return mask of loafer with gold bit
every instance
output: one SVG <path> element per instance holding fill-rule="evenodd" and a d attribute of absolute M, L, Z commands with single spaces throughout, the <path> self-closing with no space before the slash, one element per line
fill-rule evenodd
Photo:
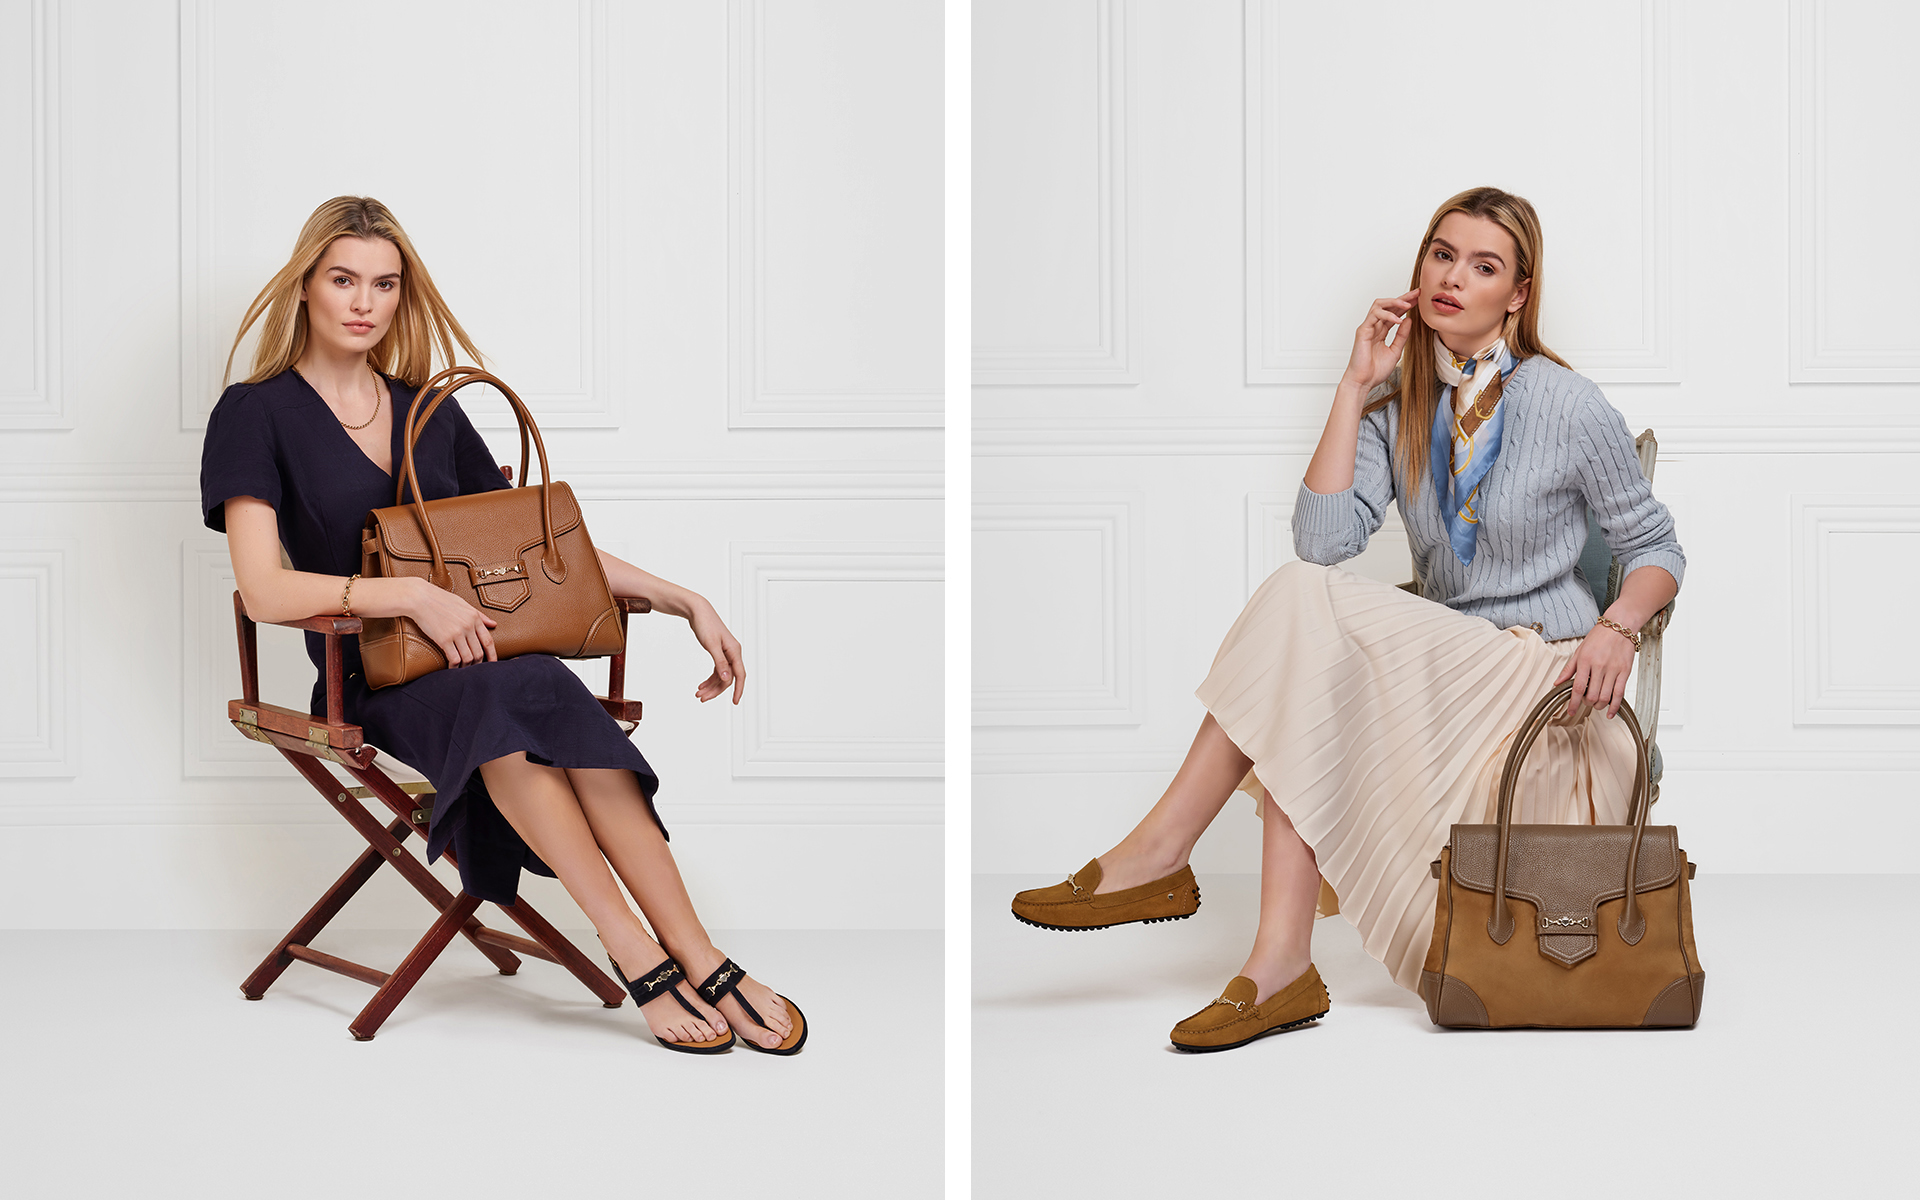
<path fill-rule="evenodd" d="M 1190 867 L 1185 866 L 1171 875 L 1139 886 L 1108 893 L 1098 893 L 1103 871 L 1095 858 L 1061 884 L 1018 892 L 1012 902 L 1012 914 L 1020 921 L 1041 928 L 1057 930 L 1086 930 L 1136 922 L 1149 923 L 1189 918 L 1200 905 L 1200 892 Z"/>
<path fill-rule="evenodd" d="M 1169 1037 L 1176 1049 L 1188 1052 L 1210 1052 L 1240 1047 L 1267 1035 L 1302 1027 L 1328 1014 L 1331 999 L 1316 969 L 1311 963 L 1302 975 L 1260 1004 L 1254 1004 L 1258 988 L 1252 979 L 1236 975 L 1222 994 L 1199 1012 L 1175 1025 Z"/>

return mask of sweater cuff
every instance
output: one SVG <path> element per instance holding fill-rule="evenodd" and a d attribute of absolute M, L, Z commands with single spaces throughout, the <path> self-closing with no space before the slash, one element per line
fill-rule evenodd
<path fill-rule="evenodd" d="M 1311 561 L 1322 561 L 1329 552 L 1335 552 L 1351 540 L 1354 521 L 1354 491 L 1352 487 L 1330 494 L 1316 493 L 1303 482 L 1297 496 L 1292 522 L 1297 554 Z"/>
<path fill-rule="evenodd" d="M 1686 561 L 1683 554 L 1676 549 L 1657 548 L 1646 551 L 1620 562 L 1623 579 L 1634 570 L 1646 566 L 1657 566 L 1669 571 L 1678 586 L 1683 583 Z"/>

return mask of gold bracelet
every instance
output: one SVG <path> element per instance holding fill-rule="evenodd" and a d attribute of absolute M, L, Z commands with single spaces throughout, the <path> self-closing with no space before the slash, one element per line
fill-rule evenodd
<path fill-rule="evenodd" d="M 1631 631 L 1603 615 L 1598 618 L 1598 624 L 1610 628 L 1628 639 L 1632 644 L 1636 653 L 1640 648 L 1641 638 L 1640 634 Z"/>
<path fill-rule="evenodd" d="M 349 617 L 353 616 L 350 605 L 350 593 L 353 582 L 360 578 L 360 574 L 356 573 L 347 579 L 342 596 L 342 615 Z"/>

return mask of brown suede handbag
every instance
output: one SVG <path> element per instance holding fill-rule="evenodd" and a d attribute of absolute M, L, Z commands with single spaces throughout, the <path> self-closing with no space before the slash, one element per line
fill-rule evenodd
<path fill-rule="evenodd" d="M 1512 743 L 1501 778 L 1496 825 L 1455 824 L 1433 872 L 1440 881 L 1433 938 L 1418 988 L 1434 1024 L 1452 1028 L 1596 1028 L 1693 1026 L 1700 1012 L 1705 977 L 1694 942 L 1689 887 L 1695 869 L 1678 844 L 1676 827 L 1646 825 L 1650 800 L 1648 750 L 1638 720 L 1624 701 L 1618 713 L 1634 736 L 1639 755 L 1629 826 L 1513 825 L 1511 817 L 1519 771 L 1532 744 L 1572 695 L 1571 681 L 1554 689 L 1536 705 Z"/>
<path fill-rule="evenodd" d="M 501 379 L 473 367 L 452 367 L 428 380 L 410 408 L 405 426 L 404 461 L 394 507 L 372 510 L 363 529 L 361 574 L 367 578 L 420 576 L 468 601 L 497 622 L 492 634 L 499 659 L 537 652 L 572 658 L 607 656 L 624 650 L 624 632 L 611 591 L 573 494 L 565 482 L 552 482 L 543 441 L 527 407 Z M 474 382 L 492 384 L 510 401 L 520 425 L 522 456 L 519 486 L 428 501 L 420 499 L 413 444 L 442 400 Z M 360 647 L 367 684 L 375 689 L 411 681 L 448 665 L 445 655 L 409 617 L 363 618 Z M 528 438 L 538 453 L 542 484 L 528 487 Z"/>

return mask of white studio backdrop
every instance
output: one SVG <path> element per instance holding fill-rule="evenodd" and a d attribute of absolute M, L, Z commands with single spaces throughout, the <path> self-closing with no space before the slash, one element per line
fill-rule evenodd
<path fill-rule="evenodd" d="M 1920 274 L 1910 201 L 1920 181 L 1914 156 L 1920 83 L 1901 55 L 1920 33 L 1920 13 L 1907 5 L 1844 1 L 1304 5 L 1258 0 L 1162 4 L 1121 0 L 975 0 L 975 870 L 1066 872 L 1117 841 L 1166 786 L 1204 712 L 1192 694 L 1246 596 L 1291 554 L 1290 510 L 1357 326 L 1372 298 L 1404 291 L 1424 222 L 1447 195 L 1488 183 L 1532 199 L 1546 228 L 1544 335 L 1628 417 L 1660 438 L 1655 492 L 1673 508 L 1690 565 L 1667 641 L 1660 737 L 1667 766 L 1660 812 L 1709 871 L 1906 872 L 1920 827 L 1920 642 L 1910 615 L 1920 582 L 1920 329 L 1911 318 L 1907 282 Z M 1234 803 L 1200 846 L 1198 869 L 1257 871 L 1259 837 L 1250 804 Z M 1396 583 L 1410 577 L 1405 539 L 1391 520 L 1356 569 Z"/>
<path fill-rule="evenodd" d="M 693 895 L 714 927 L 936 927 L 941 909 L 940 10 L 932 0 L 826 0 L 820 3 L 388 3 L 374 29 L 331 22 L 304 6 L 219 1 L 8 0 L 0 5 L 0 423 L 6 468 L 0 475 L 0 624 L 10 660 L 0 698 L 0 921 L 10 926 L 281 927 L 294 919 L 361 848 L 351 831 L 277 755 L 232 731 L 224 707 L 238 692 L 225 539 L 200 526 L 197 481 L 202 434 L 237 321 L 318 202 L 340 193 L 376 195 L 395 210 L 469 334 L 536 411 L 556 470 L 580 495 L 599 545 L 709 597 L 745 645 L 749 684 L 739 708 L 691 699 L 710 666 L 680 620 L 633 619 L 627 693 L 647 704 L 637 742 L 663 777 L 659 806 Z M 264 698 L 302 706 L 312 677 L 296 632 L 262 628 Z M 418 927 L 428 910 L 397 878 L 378 878 L 341 920 L 349 925 Z M 519 457 L 504 401 L 461 396 L 503 464 Z M 562 926 L 586 923 L 555 882 L 528 876 L 527 894 Z M 599 691 L 605 662 L 579 670 Z"/>

